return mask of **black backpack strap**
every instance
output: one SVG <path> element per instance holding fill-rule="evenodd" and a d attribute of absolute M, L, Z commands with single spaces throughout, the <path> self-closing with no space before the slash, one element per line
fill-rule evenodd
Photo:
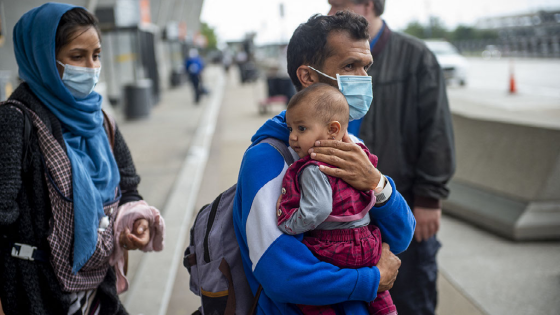
<path fill-rule="evenodd" d="M 248 315 L 255 315 L 256 313 L 258 302 L 259 298 L 263 288 L 262 289 L 262 285 L 259 284 L 256 294 L 254 298 L 253 303 L 250 310 L 249 311 Z"/>
<path fill-rule="evenodd" d="M 287 164 L 289 165 L 293 164 L 294 160 L 294 159 L 292 155 L 288 148 L 283 141 L 280 140 L 275 138 L 269 137 L 259 142 L 259 144 L 262 143 L 267 143 L 274 147 L 283 157 Z"/>
<path fill-rule="evenodd" d="M 114 118 L 106 113 L 103 109 L 102 112 L 104 117 L 104 121 L 103 124 L 108 137 L 111 149 L 114 150 L 116 131 L 116 123 Z"/>
<path fill-rule="evenodd" d="M 0 235 L 0 252 L 5 252 L 3 253 L 9 254 L 13 257 L 18 258 L 24 260 L 35 261 L 39 261 L 45 263 L 49 263 L 49 256 L 47 252 L 37 248 L 36 246 L 20 243 L 14 242 L 10 242 L 7 235 Z"/>

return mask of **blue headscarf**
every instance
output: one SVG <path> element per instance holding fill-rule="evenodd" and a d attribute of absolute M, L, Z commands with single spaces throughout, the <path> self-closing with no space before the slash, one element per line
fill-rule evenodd
<path fill-rule="evenodd" d="M 97 235 L 100 220 L 104 216 L 103 204 L 112 201 L 115 197 L 115 191 L 120 181 L 119 171 L 111 150 L 103 125 L 103 115 L 101 109 L 102 97 L 94 91 L 84 99 L 76 100 L 64 85 L 56 68 L 55 51 L 55 37 L 57 28 L 63 14 L 76 6 L 56 3 L 47 3 L 24 14 L 16 25 L 13 32 L 14 50 L 19 69 L 19 75 L 29 86 L 33 92 L 42 102 L 62 123 L 64 140 L 72 167 L 73 203 L 74 209 L 74 247 L 73 272 L 77 273 L 89 259 L 96 249 Z"/>

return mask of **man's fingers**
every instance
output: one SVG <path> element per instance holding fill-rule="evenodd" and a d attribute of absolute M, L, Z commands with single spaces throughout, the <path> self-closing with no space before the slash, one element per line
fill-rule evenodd
<path fill-rule="evenodd" d="M 349 151 L 355 149 L 356 145 L 353 143 L 346 143 L 341 141 L 335 140 L 321 140 L 315 142 L 315 147 L 319 148 L 320 147 L 330 147 L 345 151 Z"/>
<path fill-rule="evenodd" d="M 399 258 L 390 252 L 390 246 L 386 243 L 382 243 L 382 253 L 379 261 L 377 265 L 380 272 L 380 282 L 378 291 L 380 292 L 391 289 L 396 278 L 401 262 Z"/>
<path fill-rule="evenodd" d="M 312 149 L 312 153 L 317 153 L 329 155 L 336 155 L 346 159 L 353 156 L 351 153 L 355 151 L 360 152 L 355 149 L 361 150 L 362 149 L 358 146 L 353 144 L 347 144 L 343 143 L 342 144 L 347 146 L 343 148 L 341 147 L 313 147 Z"/>
<path fill-rule="evenodd" d="M 436 229 L 435 224 L 431 223 L 430 223 L 427 230 L 426 237 L 425 239 L 429 239 L 431 236 L 435 234 Z"/>
<path fill-rule="evenodd" d="M 422 237 L 418 229 L 416 229 L 414 233 L 414 237 L 417 242 L 421 242 L 422 241 Z"/>
<path fill-rule="evenodd" d="M 314 147 L 313 146 L 311 155 L 315 154 L 326 155 L 331 155 L 338 156 L 344 158 L 348 157 L 347 151 L 340 150 L 336 148 L 328 147 Z"/>
<path fill-rule="evenodd" d="M 329 164 L 340 168 L 344 168 L 344 167 L 347 163 L 347 161 L 340 157 L 336 155 L 321 154 L 317 153 L 312 153 L 311 156 L 312 159 L 315 160 Z"/>
<path fill-rule="evenodd" d="M 321 165 L 319 168 L 324 174 L 338 178 L 342 178 L 349 174 L 343 170 L 339 168 L 334 168 L 328 167 Z"/>
<path fill-rule="evenodd" d="M 426 231 L 426 226 L 423 224 L 418 224 L 416 227 L 415 231 L 414 236 L 417 242 L 420 242 L 424 240 L 425 239 Z"/>

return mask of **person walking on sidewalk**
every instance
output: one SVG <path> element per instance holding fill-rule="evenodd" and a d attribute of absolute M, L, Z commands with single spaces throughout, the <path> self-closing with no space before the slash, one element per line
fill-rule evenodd
<path fill-rule="evenodd" d="M 195 104 L 198 104 L 203 93 L 204 93 L 204 89 L 201 75 L 204 68 L 204 63 L 198 52 L 197 48 L 192 48 L 189 50 L 189 54 L 185 62 L 185 68 L 189 76 L 190 81 L 193 86 Z"/>
<path fill-rule="evenodd" d="M 381 256 L 377 266 L 354 269 L 344 269 L 318 260 L 302 242 L 303 235 L 286 235 L 278 228 L 275 205 L 281 193 L 281 183 L 288 166 L 279 152 L 267 143 L 258 143 L 270 136 L 289 144 L 289 136 L 284 111 L 266 122 L 251 139 L 252 144 L 245 153 L 241 165 L 234 204 L 234 228 L 239 243 L 245 274 L 254 294 L 261 284 L 263 289 L 258 302 L 257 314 L 300 314 L 296 304 L 313 305 L 333 305 L 339 314 L 368 314 L 367 302 L 374 300 L 378 293 L 390 289 L 397 275 L 400 262 L 391 251 L 400 252 L 406 249 L 412 237 L 415 223 L 409 207 L 396 189 L 393 180 L 387 177 L 391 193 L 385 203 L 371 210 L 385 215 L 377 219 L 372 218 L 372 223 L 379 227 L 382 236 L 390 242 L 383 245 Z M 368 42 L 367 22 L 363 17 L 347 12 L 332 17 L 315 15 L 297 28 L 290 41 L 288 49 L 288 71 L 296 89 L 301 90 L 319 82 L 318 74 L 308 66 L 318 69 L 336 69 L 337 74 L 348 75 L 349 82 L 363 81 L 356 77 L 366 75 L 366 70 L 372 63 Z M 346 135 L 342 141 L 324 140 L 315 144 L 311 158 L 333 165 L 338 168 L 320 168 L 324 173 L 340 178 L 357 190 L 370 191 L 377 187 L 382 175 L 373 165 L 364 151 Z M 358 116 L 370 105 L 362 99 L 355 98 L 359 101 L 352 104 L 363 110 L 351 111 Z M 363 88 L 363 84 L 357 84 L 357 88 Z"/>
<path fill-rule="evenodd" d="M 126 280 L 122 273 L 127 250 L 161 250 L 163 245 L 163 220 L 156 209 L 149 207 L 138 193 L 139 178 L 126 143 L 116 124 L 101 111 L 101 96 L 93 90 L 100 73 L 101 40 L 95 17 L 83 8 L 65 4 L 47 3 L 24 14 L 14 28 L 14 48 L 20 76 L 24 82 L 14 91 L 7 102 L 0 105 L 0 314 L 127 314 L 117 295 L 118 291 L 126 287 Z M 116 265 L 113 269 L 110 260 Z"/>
<path fill-rule="evenodd" d="M 455 156 L 452 124 L 444 76 L 435 56 L 422 41 L 408 35 L 392 31 L 382 17 L 385 0 L 328 0 L 331 6 L 330 15 L 340 10 L 348 9 L 365 17 L 369 21 L 370 51 L 375 62 L 367 72 L 372 77 L 374 102 L 364 119 L 350 122 L 349 131 L 364 140 L 365 145 L 379 157 L 379 170 L 394 179 L 399 191 L 413 211 L 417 223 L 414 240 L 406 251 L 399 255 L 402 265 L 391 293 L 400 315 L 415 315 L 434 314 L 437 302 L 436 280 L 437 276 L 436 254 L 441 246 L 436 235 L 440 225 L 441 201 L 449 195 L 447 184 L 455 171 Z"/>

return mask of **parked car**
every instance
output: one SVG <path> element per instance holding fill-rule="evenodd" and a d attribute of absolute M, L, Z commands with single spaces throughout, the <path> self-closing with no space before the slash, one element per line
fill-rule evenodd
<path fill-rule="evenodd" d="M 443 71 L 447 83 L 457 82 L 461 87 L 467 84 L 467 74 L 468 62 L 451 43 L 441 40 L 426 40 L 426 44 L 430 50 L 434 53 Z"/>

